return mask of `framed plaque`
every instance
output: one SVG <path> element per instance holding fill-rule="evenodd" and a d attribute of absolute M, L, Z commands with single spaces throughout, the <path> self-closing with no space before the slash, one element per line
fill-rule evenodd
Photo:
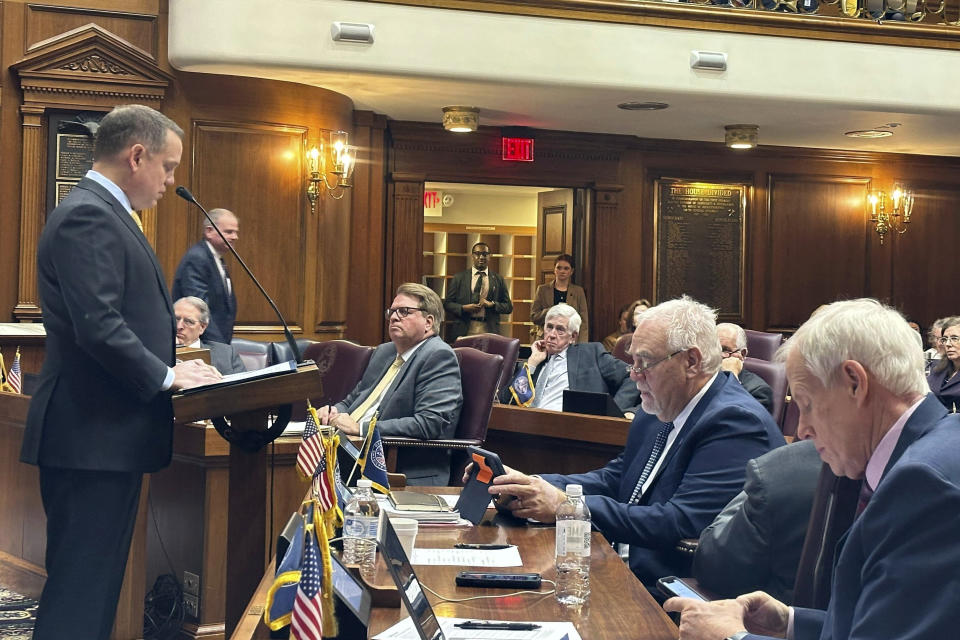
<path fill-rule="evenodd" d="M 93 164 L 93 127 L 104 114 L 96 112 L 50 110 L 48 114 L 46 205 L 47 214 L 53 210 L 83 177 Z"/>
<path fill-rule="evenodd" d="M 675 298 L 685 294 L 716 309 L 723 319 L 741 319 L 744 314 L 744 267 L 745 219 L 748 185 L 699 182 L 663 178 L 655 181 L 654 206 L 655 244 L 654 262 L 655 280 L 655 298 L 659 302 Z"/>

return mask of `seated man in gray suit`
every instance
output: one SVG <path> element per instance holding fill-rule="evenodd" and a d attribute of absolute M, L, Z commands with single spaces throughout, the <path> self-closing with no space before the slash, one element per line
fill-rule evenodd
<path fill-rule="evenodd" d="M 437 335 L 443 320 L 443 307 L 439 296 L 429 288 L 417 283 L 405 283 L 398 288 L 396 296 L 386 313 L 391 341 L 377 347 L 359 383 L 342 402 L 321 408 L 318 413 L 322 424 L 334 426 L 349 435 L 365 435 L 373 415 L 378 414 L 377 425 L 382 436 L 403 436 L 427 440 L 453 438 L 463 404 L 459 364 L 455 352 Z M 450 467 L 449 450 L 404 448 L 399 451 L 397 471 L 405 474 L 409 485 L 445 486 L 449 483 Z"/>
<path fill-rule="evenodd" d="M 246 370 L 239 353 L 233 346 L 219 342 L 202 340 L 202 336 L 209 325 L 210 319 L 210 313 L 208 305 L 200 298 L 192 296 L 188 296 L 178 299 L 174 305 L 174 311 L 176 323 L 176 342 L 178 347 L 206 348 L 210 351 L 211 364 L 222 374 L 238 373 Z"/>
<path fill-rule="evenodd" d="M 535 392 L 532 407 L 558 411 L 562 411 L 563 391 L 567 389 L 608 393 L 627 418 L 632 419 L 638 404 L 638 390 L 630 378 L 625 364 L 606 351 L 601 343 L 577 343 L 581 321 L 579 313 L 570 305 L 562 303 L 550 307 L 544 320 L 544 337 L 531 345 L 531 354 L 525 365 L 533 380 Z M 508 398 L 504 396 L 503 401 L 508 402 Z"/>
<path fill-rule="evenodd" d="M 723 358 L 721 368 L 732 373 L 737 377 L 744 389 L 769 411 L 772 411 L 773 403 L 773 393 L 771 387 L 758 375 L 744 368 L 744 358 L 748 355 L 746 334 L 742 327 L 732 323 L 719 323 L 716 328 L 721 347 Z"/>

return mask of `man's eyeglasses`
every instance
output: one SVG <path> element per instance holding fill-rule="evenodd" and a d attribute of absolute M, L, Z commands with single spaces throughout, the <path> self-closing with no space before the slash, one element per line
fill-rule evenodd
<path fill-rule="evenodd" d="M 722 353 L 723 358 L 727 358 L 731 357 L 736 354 L 742 353 L 744 349 L 736 349 L 732 350 L 722 349 L 721 353 Z"/>
<path fill-rule="evenodd" d="M 200 321 L 190 318 L 186 317 L 175 316 L 176 323 L 183 322 L 184 325 L 190 327 L 196 326 Z"/>
<path fill-rule="evenodd" d="M 416 311 L 423 311 L 423 308 L 415 307 L 400 306 L 398 307 L 393 307 L 385 309 L 385 316 L 388 320 L 393 313 L 397 313 L 400 319 L 404 319 L 412 313 Z"/>
<path fill-rule="evenodd" d="M 630 365 L 626 365 L 626 370 L 628 374 L 643 375 L 657 365 L 670 359 L 674 356 L 687 350 L 685 349 L 681 349 L 651 363 L 645 363 L 642 358 L 640 366 Z"/>
<path fill-rule="evenodd" d="M 490 251 L 473 251 L 473 255 L 480 257 L 490 256 Z"/>
<path fill-rule="evenodd" d="M 562 336 L 567 335 L 568 331 L 567 327 L 560 325 L 555 325 L 551 323 L 546 323 L 545 325 L 544 332 L 545 334 L 550 331 L 554 331 L 558 336 Z"/>
<path fill-rule="evenodd" d="M 937 340 L 938 344 L 944 345 L 948 344 L 955 345 L 960 344 L 960 336 L 955 335 L 951 336 L 945 336 L 941 337 Z"/>

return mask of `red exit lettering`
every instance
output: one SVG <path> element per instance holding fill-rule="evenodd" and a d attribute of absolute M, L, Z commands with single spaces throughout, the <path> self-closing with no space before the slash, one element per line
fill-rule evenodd
<path fill-rule="evenodd" d="M 502 159 L 506 161 L 513 161 L 534 162 L 534 139 L 528 138 L 512 138 L 502 137 Z"/>
<path fill-rule="evenodd" d="M 424 191 L 424 208 L 436 208 L 440 203 L 440 199 L 439 195 L 437 191 Z"/>

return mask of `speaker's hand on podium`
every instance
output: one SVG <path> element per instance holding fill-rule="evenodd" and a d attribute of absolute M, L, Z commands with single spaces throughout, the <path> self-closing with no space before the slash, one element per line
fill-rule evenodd
<path fill-rule="evenodd" d="M 222 377 L 215 367 L 205 364 L 202 360 L 196 359 L 192 359 L 181 362 L 179 362 L 173 367 L 174 373 L 174 379 L 171 389 L 175 391 L 202 385 L 217 383 Z"/>

